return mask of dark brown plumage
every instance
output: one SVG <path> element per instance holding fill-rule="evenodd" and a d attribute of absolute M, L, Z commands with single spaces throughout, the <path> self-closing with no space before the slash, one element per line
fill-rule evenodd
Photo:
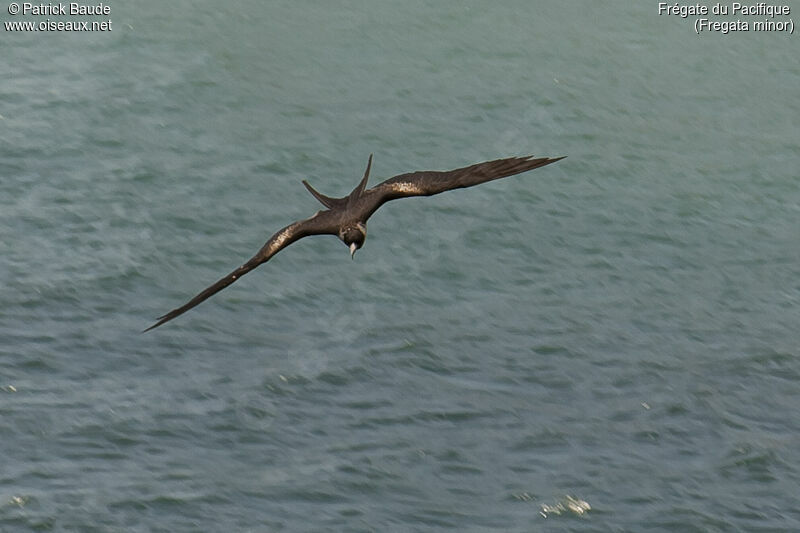
<path fill-rule="evenodd" d="M 419 171 L 396 176 L 366 190 L 372 159 L 370 155 L 364 177 L 358 185 L 348 196 L 341 198 L 331 198 L 320 193 L 304 180 L 303 184 L 327 209 L 319 212 L 307 219 L 293 223 L 276 232 L 252 258 L 235 270 L 201 292 L 185 304 L 158 318 L 157 322 L 143 331 L 149 331 L 179 316 L 233 283 L 242 276 L 264 263 L 281 250 L 303 237 L 328 234 L 336 235 L 349 247 L 352 257 L 363 244 L 366 237 L 366 221 L 385 202 L 395 199 L 416 196 L 430 196 L 454 189 L 463 188 L 514 175 L 556 162 L 564 157 L 552 158 L 515 157 L 485 162 L 449 171 Z"/>

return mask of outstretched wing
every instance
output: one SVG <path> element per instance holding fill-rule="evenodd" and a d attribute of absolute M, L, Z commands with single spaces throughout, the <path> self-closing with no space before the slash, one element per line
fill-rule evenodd
<path fill-rule="evenodd" d="M 378 206 L 387 201 L 399 198 L 415 196 L 428 196 L 454 189 L 469 187 L 490 181 L 514 175 L 559 161 L 562 157 L 553 158 L 526 156 L 528 157 L 514 157 L 475 164 L 470 166 L 449 171 L 420 171 L 399 175 L 389 179 L 370 189 L 370 193 L 377 193 L 379 200 Z"/>
<path fill-rule="evenodd" d="M 335 233 L 335 227 L 326 222 L 326 215 L 330 212 L 319 212 L 311 218 L 293 223 L 276 232 L 252 258 L 229 274 L 205 289 L 185 304 L 159 317 L 157 322 L 142 332 L 147 332 L 173 319 L 198 305 L 208 298 L 232 284 L 242 276 L 264 263 L 284 248 L 304 237 L 312 235 Z"/>

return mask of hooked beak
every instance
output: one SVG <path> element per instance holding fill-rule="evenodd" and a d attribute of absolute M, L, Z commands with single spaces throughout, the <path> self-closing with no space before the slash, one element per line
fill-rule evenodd
<path fill-rule="evenodd" d="M 354 255 L 357 249 L 357 247 L 355 243 L 351 243 L 349 247 L 351 255 L 351 259 L 354 259 Z"/>

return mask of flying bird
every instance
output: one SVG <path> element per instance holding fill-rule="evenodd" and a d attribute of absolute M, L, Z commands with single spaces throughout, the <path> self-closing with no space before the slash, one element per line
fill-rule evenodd
<path fill-rule="evenodd" d="M 143 331 L 149 331 L 179 316 L 236 281 L 242 276 L 269 260 L 276 254 L 299 239 L 314 235 L 335 235 L 349 248 L 351 257 L 363 246 L 367 233 L 366 222 L 375 211 L 385 203 L 391 200 L 416 196 L 430 196 L 454 189 L 470 187 L 490 181 L 518 174 L 559 161 L 562 157 L 553 158 L 513 157 L 485 162 L 449 171 L 419 171 L 395 176 L 371 188 L 366 188 L 372 161 L 371 154 L 362 180 L 348 196 L 337 198 L 326 196 L 317 191 L 304 179 L 303 184 L 314 197 L 326 207 L 309 218 L 292 223 L 276 232 L 252 258 L 226 276 L 205 289 L 183 305 L 158 318 L 156 323 Z"/>

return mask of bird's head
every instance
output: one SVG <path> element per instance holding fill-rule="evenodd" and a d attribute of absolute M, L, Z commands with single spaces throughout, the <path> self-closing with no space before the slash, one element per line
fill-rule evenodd
<path fill-rule="evenodd" d="M 366 238 L 366 225 L 361 222 L 356 223 L 356 224 L 343 227 L 338 234 L 339 237 L 350 250 L 351 258 L 353 258 L 356 251 L 362 247 Z"/>

